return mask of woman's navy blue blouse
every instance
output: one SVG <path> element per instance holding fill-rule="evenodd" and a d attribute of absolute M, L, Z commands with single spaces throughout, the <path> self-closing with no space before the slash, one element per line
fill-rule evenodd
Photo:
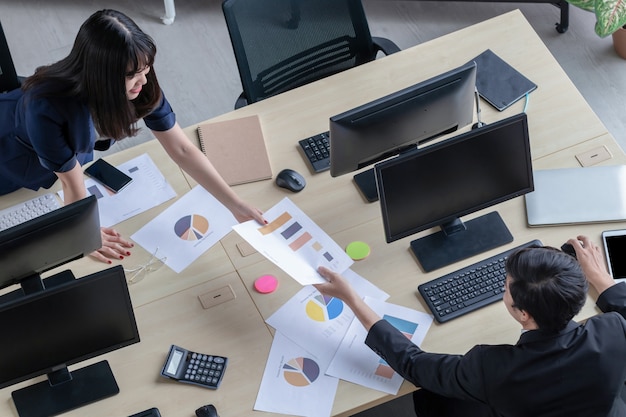
<path fill-rule="evenodd" d="M 0 195 L 24 188 L 36 190 L 41 187 L 48 188 L 58 179 L 54 172 L 65 172 L 71 170 L 77 162 L 82 165 L 92 160 L 96 137 L 94 126 L 86 103 L 70 98 L 40 98 L 29 100 L 30 93 L 19 89 L 0 95 Z M 176 121 L 175 114 L 163 94 L 161 102 L 144 120 L 147 127 L 155 131 L 164 131 L 173 127 Z"/>

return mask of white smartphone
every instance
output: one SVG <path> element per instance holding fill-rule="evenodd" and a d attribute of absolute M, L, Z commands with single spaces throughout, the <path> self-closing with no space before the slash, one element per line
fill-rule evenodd
<path fill-rule="evenodd" d="M 617 280 L 626 278 L 626 229 L 621 229 L 619 230 L 614 230 L 604 231 L 602 234 L 602 238 L 610 274 Z"/>

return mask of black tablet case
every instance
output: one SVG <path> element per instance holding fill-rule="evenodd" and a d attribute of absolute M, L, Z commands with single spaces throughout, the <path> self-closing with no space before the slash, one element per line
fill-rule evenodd
<path fill-rule="evenodd" d="M 537 88 L 535 84 L 498 56 L 491 50 L 488 49 L 472 60 L 477 64 L 477 73 L 476 86 L 480 95 L 488 102 L 501 112 L 533 90 Z"/>

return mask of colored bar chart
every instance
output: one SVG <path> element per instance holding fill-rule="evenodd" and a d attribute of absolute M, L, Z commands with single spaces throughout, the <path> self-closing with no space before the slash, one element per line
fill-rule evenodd
<path fill-rule="evenodd" d="M 410 340 L 413 336 L 418 327 L 418 324 L 413 322 L 396 317 L 388 315 L 384 315 L 383 318 L 391 324 L 397 329 L 401 332 Z M 375 375 L 390 379 L 393 377 L 394 373 L 393 369 L 381 358 L 375 371 Z"/>
<path fill-rule="evenodd" d="M 324 281 L 317 271 L 320 265 L 340 273 L 345 271 L 353 262 L 341 248 L 318 226 L 289 199 L 287 197 L 263 214 L 269 223 L 262 226 L 252 220 L 235 226 L 234 229 L 258 251 L 280 267 L 291 276 L 303 285 L 320 283 Z"/>

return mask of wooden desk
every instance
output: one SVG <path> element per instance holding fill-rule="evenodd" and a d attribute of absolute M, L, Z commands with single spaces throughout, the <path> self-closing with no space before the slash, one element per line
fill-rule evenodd
<path fill-rule="evenodd" d="M 274 174 L 284 168 L 291 168 L 303 173 L 308 183 L 304 191 L 294 194 L 277 187 L 270 181 L 237 186 L 236 191 L 246 199 L 262 208 L 268 208 L 285 196 L 289 197 L 342 246 L 354 240 L 367 241 L 372 248 L 372 254 L 365 260 L 355 263 L 353 269 L 373 282 L 391 295 L 390 302 L 429 312 L 416 290 L 419 284 L 532 239 L 557 247 L 576 234 L 587 234 L 600 244 L 600 231 L 610 226 L 600 224 L 538 228 L 528 228 L 523 198 L 517 198 L 466 217 L 473 217 L 497 209 L 514 236 L 513 243 L 430 273 L 423 272 L 409 251 L 409 241 L 419 236 L 412 236 L 389 244 L 385 243 L 379 205 L 365 203 L 353 185 L 351 175 L 331 178 L 328 173 L 311 174 L 297 148 L 297 140 L 328 129 L 328 117 L 400 89 L 467 62 L 486 48 L 490 48 L 540 86 L 530 96 L 528 115 L 534 169 L 580 166 L 574 155 L 602 144 L 615 156 L 604 164 L 626 163 L 626 157 L 619 147 L 521 14 L 515 11 L 337 75 L 218 117 L 214 121 L 257 114 L 261 120 Z M 499 302 L 479 311 L 443 325 L 434 324 L 424 342 L 423 348 L 436 352 L 463 353 L 478 343 L 516 343 L 520 329 Z M 236 246 L 243 241 L 237 234 L 229 234 L 222 243 L 263 317 L 267 318 L 295 294 L 301 287 L 277 267 L 258 254 L 242 257 Z M 341 381 L 334 404 L 333 415 L 347 416 L 393 398 L 388 395 Z M 269 295 L 258 294 L 253 289 L 253 281 L 262 274 L 273 274 L 281 280 L 279 290 Z M 523 100 L 501 113 L 482 102 L 482 119 L 488 123 L 523 111 Z M 594 303 L 597 294 L 592 292 L 578 319 L 583 319 L 597 313 Z M 197 140 L 194 125 L 185 130 L 192 140 Z M 403 383 L 400 394 L 415 389 L 410 383 Z"/>
<path fill-rule="evenodd" d="M 527 111 L 533 160 L 602 135 L 609 133 L 520 12 L 514 11 L 495 18 L 319 81 L 265 100 L 218 117 L 212 120 L 232 119 L 255 114 L 260 117 L 274 175 L 284 168 L 291 168 L 305 175 L 308 187 L 297 195 L 278 188 L 270 181 L 236 186 L 236 192 L 262 209 L 271 208 L 281 197 L 288 196 L 331 235 L 380 217 L 380 210 L 377 204 L 362 204 L 364 200 L 352 184 L 352 174 L 331 178 L 328 172 L 313 175 L 297 149 L 299 139 L 327 130 L 329 117 L 414 84 L 466 63 L 487 48 L 491 49 L 537 84 L 539 88 L 531 94 Z M 523 99 L 501 113 L 482 101 L 482 120 L 488 123 L 521 112 L 525 106 Z M 258 261 L 258 257 L 241 259 L 235 246 L 238 238 L 226 238 L 223 243 L 236 268 Z M 192 140 L 197 141 L 196 126 L 190 126 L 185 130 Z M 337 214 L 350 212 L 350 217 Z"/>
<path fill-rule="evenodd" d="M 615 157 L 604 164 L 626 163 L 626 157 L 520 13 L 515 11 L 337 75 L 218 117 L 215 121 L 258 114 L 261 119 L 274 174 L 287 166 L 305 174 L 308 185 L 302 193 L 292 194 L 267 181 L 237 186 L 235 190 L 245 199 L 265 210 L 287 195 L 342 246 L 354 240 L 364 240 L 372 246 L 372 254 L 365 260 L 354 264 L 353 269 L 373 282 L 391 295 L 390 302 L 423 311 L 428 311 L 416 291 L 418 284 L 507 248 L 500 248 L 428 274 L 424 274 L 408 250 L 409 237 L 386 245 L 378 205 L 365 203 L 353 185 L 351 175 L 331 179 L 328 173 L 312 175 L 297 149 L 297 140 L 328 129 L 328 117 L 433 76 L 468 61 L 488 46 L 540 86 L 531 96 L 528 111 L 534 168 L 547 168 L 576 166 L 575 154 L 599 145 L 606 145 Z M 147 276 L 143 281 L 130 287 L 142 339 L 141 343 L 104 355 L 110 362 L 121 389 L 121 394 L 67 414 L 123 417 L 156 405 L 165 417 L 189 417 L 198 406 L 213 402 L 224 417 L 262 416 L 271 414 L 252 411 L 271 343 L 271 330 L 262 322 L 297 292 L 301 286 L 259 254 L 242 257 L 236 245 L 244 240 L 232 232 L 179 276 L 166 269 Z M 519 327 L 507 314 L 501 303 L 497 303 L 443 325 L 433 324 L 422 347 L 437 352 L 463 353 L 476 343 L 514 343 L 519 335 Z M 216 392 L 161 379 L 159 373 L 171 342 L 198 351 L 227 355 L 231 360 L 222 386 Z M 574 227 L 527 228 L 522 197 L 495 206 L 516 238 L 511 247 L 536 237 L 554 246 L 579 233 L 589 234 L 599 244 L 601 232 L 607 225 L 582 225 Z M 348 416 L 394 397 L 341 381 L 333 408 L 333 416 Z M 185 180 L 179 170 L 153 142 L 121 152 L 108 159 L 118 164 L 147 150 L 180 195 L 196 183 Z M 196 296 L 229 284 L 237 295 L 236 299 L 207 310 L 201 308 Z M 272 294 L 262 296 L 252 289 L 253 279 L 269 272 L 280 278 L 280 288 Z M 171 202 L 120 224 L 119 228 L 127 237 L 168 206 Z M 523 101 L 502 113 L 483 104 L 483 118 L 487 123 L 522 111 Z M 15 387 L 0 389 L 0 416 L 17 416 L 9 394 Z M 103 267 L 87 259 L 71 264 L 78 276 Z M 150 256 L 143 249 L 137 248 L 125 264 Z M 585 318 L 597 312 L 589 301 L 578 318 Z M 12 198 L 27 198 L 25 191 L 0 200 L 6 207 Z M 399 394 L 407 393 L 416 388 L 404 382 Z M 195 125 L 185 131 L 196 141 Z"/>

